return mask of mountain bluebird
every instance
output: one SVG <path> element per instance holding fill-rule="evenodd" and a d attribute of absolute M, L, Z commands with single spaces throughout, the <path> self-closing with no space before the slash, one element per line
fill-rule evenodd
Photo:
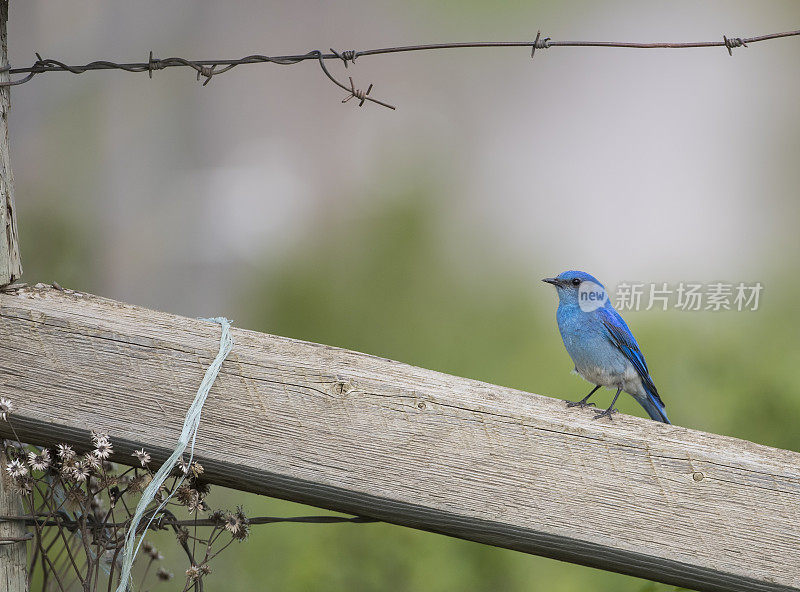
<path fill-rule="evenodd" d="M 608 416 L 610 420 L 615 410 L 614 405 L 622 390 L 633 396 L 653 420 L 665 423 L 670 423 L 664 411 L 665 407 L 650 376 L 648 368 L 637 342 L 625 322 L 612 305 L 602 284 L 590 274 L 580 271 L 565 271 L 556 277 L 542 279 L 556 287 L 559 299 L 556 318 L 565 348 L 574 362 L 577 373 L 595 386 L 588 395 L 579 401 L 566 403 L 570 407 L 577 406 L 582 408 L 593 404 L 586 401 L 602 386 L 618 389 L 608 409 L 597 414 L 594 419 Z"/>

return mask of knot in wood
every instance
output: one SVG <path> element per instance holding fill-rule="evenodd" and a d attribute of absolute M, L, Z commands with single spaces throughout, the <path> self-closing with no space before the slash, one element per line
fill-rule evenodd
<path fill-rule="evenodd" d="M 344 396 L 355 390 L 355 386 L 352 380 L 341 377 L 337 377 L 336 381 L 332 384 L 331 389 L 332 394 L 339 396 Z"/>

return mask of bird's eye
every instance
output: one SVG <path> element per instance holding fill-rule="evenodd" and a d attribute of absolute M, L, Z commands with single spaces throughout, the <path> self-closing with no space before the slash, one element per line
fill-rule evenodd
<path fill-rule="evenodd" d="M 571 282 L 573 286 L 579 286 L 581 282 L 581 280 L 577 278 L 573 278 Z"/>

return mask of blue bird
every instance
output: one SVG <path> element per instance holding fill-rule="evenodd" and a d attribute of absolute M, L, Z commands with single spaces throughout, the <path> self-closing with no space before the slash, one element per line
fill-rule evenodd
<path fill-rule="evenodd" d="M 611 417 L 616 410 L 614 406 L 621 391 L 629 392 L 653 420 L 669 424 L 664 405 L 652 380 L 645 360 L 636 340 L 625 322 L 612 305 L 602 284 L 590 274 L 580 271 L 566 271 L 555 277 L 541 280 L 556 286 L 559 302 L 556 318 L 565 348 L 574 362 L 577 373 L 595 386 L 588 395 L 578 402 L 567 402 L 568 407 L 586 407 L 594 404 L 586 402 L 601 386 L 618 389 L 609 408 L 597 414 L 594 418 Z"/>

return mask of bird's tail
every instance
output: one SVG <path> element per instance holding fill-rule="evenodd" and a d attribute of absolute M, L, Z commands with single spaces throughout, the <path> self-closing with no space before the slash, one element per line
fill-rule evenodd
<path fill-rule="evenodd" d="M 637 399 L 638 401 L 653 420 L 669 424 L 671 424 L 665 412 L 665 406 L 657 392 L 652 392 L 645 387 L 646 394 L 646 398 L 642 399 Z"/>

